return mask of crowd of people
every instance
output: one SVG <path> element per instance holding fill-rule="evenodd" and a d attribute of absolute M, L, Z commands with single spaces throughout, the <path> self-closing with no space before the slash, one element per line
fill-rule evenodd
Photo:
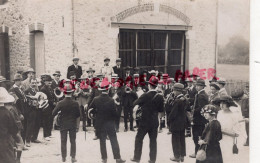
<path fill-rule="evenodd" d="M 244 90 L 240 89 L 231 90 L 230 96 L 225 89 L 226 79 L 214 77 L 209 82 L 210 91 L 206 92 L 207 83 L 196 74 L 186 76 L 181 74 L 171 77 L 167 74 L 153 70 L 148 71 L 143 69 L 127 67 L 122 68 L 121 59 L 117 58 L 115 67 L 110 66 L 110 58 L 104 58 L 104 65 L 98 73 L 91 67 L 84 73 L 79 63 L 79 58 L 74 57 L 72 65 L 68 67 L 66 78 L 61 80 L 61 72 L 56 70 L 52 75 L 42 73 L 40 78 L 36 78 L 35 71 L 31 68 L 23 72 L 17 72 L 11 82 L 0 75 L 0 162 L 7 163 L 19 163 L 23 150 L 30 150 L 31 143 L 39 143 L 51 141 L 53 128 L 60 131 L 61 137 L 61 151 L 62 161 L 66 162 L 67 152 L 67 135 L 69 134 L 71 146 L 71 161 L 76 163 L 76 136 L 80 129 L 80 124 L 82 120 L 82 130 L 86 132 L 90 127 L 94 127 L 95 136 L 93 140 L 100 140 L 101 159 L 103 163 L 107 162 L 106 140 L 110 139 L 114 158 L 117 163 L 126 162 L 121 158 L 119 145 L 116 132 L 120 132 L 120 119 L 123 114 L 124 124 L 124 132 L 136 131 L 134 155 L 131 161 L 140 163 L 144 136 L 148 133 L 150 141 L 150 158 L 149 163 L 155 163 L 157 154 L 157 134 L 166 129 L 168 134 L 172 136 L 172 144 L 173 156 L 169 159 L 176 162 L 183 162 L 186 155 L 186 148 L 185 137 L 192 137 L 195 146 L 194 153 L 188 156 L 200 163 L 222 163 L 225 158 L 230 157 L 236 152 L 231 150 L 235 147 L 243 122 L 247 135 L 245 146 L 249 146 L 249 84 Z M 43 127 L 43 140 L 38 140 L 39 129 Z M 206 152 L 206 158 L 200 159 L 201 150 Z"/>

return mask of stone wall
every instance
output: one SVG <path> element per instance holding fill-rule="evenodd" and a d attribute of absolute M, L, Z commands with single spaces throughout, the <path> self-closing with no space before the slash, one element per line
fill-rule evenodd
<path fill-rule="evenodd" d="M 94 67 L 98 72 L 103 64 L 103 57 L 110 56 L 112 66 L 118 56 L 118 42 L 117 38 L 119 29 L 115 27 L 111 27 L 111 22 L 118 22 L 114 19 L 117 14 L 134 6 L 146 4 L 153 4 L 154 10 L 131 15 L 120 21 L 122 23 L 156 24 L 167 25 L 188 25 L 193 27 L 188 33 L 189 40 L 189 69 L 193 69 L 193 67 L 208 68 L 213 68 L 214 66 L 216 23 L 216 0 L 207 1 L 203 0 L 122 0 L 74 0 L 74 15 L 72 11 L 72 0 L 10 0 L 4 7 L 0 5 L 0 23 L 12 28 L 12 34 L 10 38 L 11 76 L 18 70 L 23 70 L 30 66 L 29 43 L 29 38 L 28 25 L 38 22 L 44 24 L 45 50 L 45 66 L 46 72 L 51 73 L 57 70 L 61 70 L 63 76 L 65 76 L 67 66 L 72 63 L 73 51 L 73 35 L 75 43 L 75 55 L 80 57 L 80 63 L 85 70 L 89 67 Z M 159 11 L 159 5 L 168 6 L 186 16 L 190 20 L 187 22 L 173 14 Z"/>

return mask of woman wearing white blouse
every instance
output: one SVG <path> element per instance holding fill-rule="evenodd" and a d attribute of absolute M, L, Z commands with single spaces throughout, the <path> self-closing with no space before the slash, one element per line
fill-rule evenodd
<path fill-rule="evenodd" d="M 237 113 L 232 112 L 230 109 L 230 107 L 239 107 L 234 102 L 230 96 L 225 95 L 225 96 L 220 97 L 220 106 L 221 110 L 219 112 L 217 116 L 217 120 L 220 122 L 222 131 L 223 137 L 220 143 L 221 143 L 221 147 L 223 155 L 223 160 L 227 161 L 228 162 L 238 162 L 236 161 L 235 161 L 237 157 L 232 153 L 233 143 L 234 139 L 239 136 L 238 134 L 238 130 L 239 118 L 237 115 Z"/>

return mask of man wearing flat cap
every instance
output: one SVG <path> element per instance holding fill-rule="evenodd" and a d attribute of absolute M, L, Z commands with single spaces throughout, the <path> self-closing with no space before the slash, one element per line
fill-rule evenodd
<path fill-rule="evenodd" d="M 108 81 L 111 81 L 111 76 L 114 72 L 113 68 L 109 65 L 110 61 L 110 60 L 107 56 L 104 60 L 104 66 L 102 67 L 100 72 L 102 73 L 100 74 L 103 74 L 105 78 L 108 78 Z"/>
<path fill-rule="evenodd" d="M 193 139 L 195 146 L 195 153 L 189 156 L 192 158 L 195 158 L 198 150 L 199 148 L 199 143 L 198 145 L 199 137 L 201 136 L 207 122 L 207 120 L 201 115 L 201 111 L 204 106 L 208 104 L 208 96 L 204 89 L 206 87 L 205 82 L 203 79 L 198 79 L 196 82 L 196 89 L 198 92 L 195 96 L 194 104 L 192 110 L 194 112 L 193 115 L 193 122 L 192 131 Z"/>
<path fill-rule="evenodd" d="M 81 77 L 82 73 L 82 67 L 78 65 L 79 59 L 78 57 L 74 57 L 73 60 L 73 65 L 69 66 L 67 72 L 67 78 L 70 79 L 69 73 L 72 71 L 74 71 L 76 75 L 76 79 L 79 79 Z"/>
<path fill-rule="evenodd" d="M 21 74 L 15 74 L 14 77 L 14 84 L 9 91 L 10 92 L 14 92 L 15 94 L 18 98 L 16 102 L 16 107 L 18 111 L 22 116 L 22 123 L 24 128 L 21 133 L 23 140 L 25 143 L 25 138 L 27 130 L 27 118 L 28 120 L 27 107 L 28 107 L 27 102 L 28 101 L 26 96 L 22 88 L 22 79 L 23 79 Z"/>
<path fill-rule="evenodd" d="M 120 59 L 122 58 L 117 58 L 116 60 L 116 64 L 113 68 L 114 73 L 117 74 L 120 79 L 124 78 L 123 77 L 123 69 L 121 65 L 122 60 Z"/>
<path fill-rule="evenodd" d="M 170 131 L 172 134 L 172 146 L 174 157 L 170 158 L 170 160 L 179 162 L 180 161 L 184 162 L 184 156 L 186 156 L 185 137 L 186 118 L 186 109 L 188 102 L 187 100 L 182 93 L 184 88 L 184 85 L 180 83 L 175 83 L 173 87 L 173 89 L 174 97 L 172 101 L 167 101 L 170 102 L 167 106 L 171 106 L 171 111 L 168 118 Z"/>
<path fill-rule="evenodd" d="M 156 88 L 158 84 L 158 78 L 156 77 L 151 77 L 148 83 L 150 83 L 148 85 L 149 91 L 148 92 L 144 94 L 134 102 L 134 106 L 137 105 L 141 107 L 142 109 L 142 117 L 141 115 L 138 131 L 135 140 L 135 144 L 134 157 L 130 159 L 132 160 L 130 161 L 136 162 L 140 162 L 142 152 L 143 140 L 145 136 L 148 132 L 150 140 L 150 158 L 149 162 L 151 163 L 155 163 L 156 162 L 157 152 L 157 139 L 159 123 L 158 117 L 158 113 L 164 111 L 164 103 L 163 96 L 157 92 Z M 136 110 L 133 111 L 136 112 Z"/>

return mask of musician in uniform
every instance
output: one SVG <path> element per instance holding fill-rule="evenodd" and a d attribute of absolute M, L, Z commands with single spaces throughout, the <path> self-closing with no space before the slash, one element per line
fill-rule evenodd
<path fill-rule="evenodd" d="M 100 146 L 102 161 L 103 163 L 107 163 L 106 139 L 107 134 L 110 140 L 114 157 L 115 160 L 116 158 L 116 163 L 123 163 L 126 161 L 121 159 L 119 145 L 117 139 L 115 127 L 115 119 L 117 118 L 116 105 L 113 99 L 108 95 L 109 83 L 107 80 L 103 80 L 101 84 L 99 90 L 103 93 L 97 97 L 95 97 L 89 106 L 89 107 L 94 109 L 96 113 L 96 126 L 97 134 L 100 139 Z"/>
<path fill-rule="evenodd" d="M 121 66 L 121 62 L 122 62 L 121 58 L 117 58 L 116 60 L 116 64 L 113 68 L 114 73 L 117 74 L 120 79 L 123 79 L 123 68 Z"/>
<path fill-rule="evenodd" d="M 83 74 L 79 80 L 81 80 L 80 85 L 75 91 L 74 95 L 75 97 L 75 93 L 76 94 L 78 98 L 77 102 L 78 101 L 80 109 L 81 117 L 81 118 L 83 122 L 83 131 L 87 131 L 86 124 L 86 116 L 87 118 L 85 111 L 84 112 L 84 107 L 87 103 L 89 101 L 87 101 L 89 96 L 90 96 L 91 91 L 91 87 L 89 83 L 88 76 L 87 74 Z"/>
<path fill-rule="evenodd" d="M 147 92 L 148 90 L 147 77 L 147 73 L 149 73 L 145 70 L 143 70 L 142 73 L 141 72 L 139 79 L 140 77 L 139 82 L 144 92 Z"/>
<path fill-rule="evenodd" d="M 98 89 L 98 87 L 100 83 L 103 79 L 103 75 L 101 74 L 96 74 L 96 77 L 92 78 L 91 84 L 92 90 L 88 98 L 87 103 L 84 108 L 86 109 L 87 107 L 87 111 L 91 108 L 88 106 L 92 103 L 93 99 L 101 94 L 101 93 Z M 94 136 L 93 140 L 97 140 L 98 138 L 98 137 L 95 129 L 95 138 Z M 94 121 L 93 119 L 93 125 L 96 130 L 96 128 L 95 119 Z"/>
<path fill-rule="evenodd" d="M 111 84 L 111 87 L 109 91 L 109 96 L 113 98 L 115 102 L 116 105 L 117 117 L 115 121 L 115 126 L 116 132 L 119 132 L 120 120 L 121 115 L 122 111 L 122 98 L 123 88 L 121 87 L 119 82 L 115 82 L 114 84 Z"/>
<path fill-rule="evenodd" d="M 75 72 L 76 78 L 77 79 L 79 79 L 81 77 L 82 73 L 82 67 L 78 65 L 79 59 L 78 57 L 73 57 L 73 65 L 69 66 L 67 70 L 67 78 L 70 79 L 70 72 L 73 71 Z"/>
<path fill-rule="evenodd" d="M 139 105 L 142 109 L 142 115 L 140 120 L 140 124 L 138 130 L 135 140 L 135 145 L 134 156 L 131 160 L 131 161 L 136 162 L 140 162 L 142 152 L 142 148 L 143 140 L 145 136 L 148 132 L 150 140 L 150 158 L 149 162 L 151 163 L 155 163 L 157 154 L 157 138 L 159 122 L 158 121 L 158 112 L 163 112 L 163 104 L 164 106 L 163 96 L 157 93 L 156 88 L 158 84 L 158 78 L 154 77 L 152 77 L 149 81 L 148 88 L 149 86 L 149 90 L 148 92 L 144 94 L 134 102 L 134 105 Z"/>
<path fill-rule="evenodd" d="M 88 83 L 90 87 L 89 91 L 91 92 L 92 91 L 92 87 L 94 83 L 95 83 L 93 79 L 95 75 L 95 70 L 90 67 L 87 71 L 86 71 L 88 75 L 88 79 L 89 83 Z M 87 115 L 86 117 L 87 123 L 87 127 L 91 127 L 91 120 Z"/>
<path fill-rule="evenodd" d="M 28 89 L 30 87 L 30 83 L 31 79 L 35 78 L 35 72 L 33 68 L 29 68 L 28 70 L 24 72 L 24 74 L 27 78 L 23 81 L 22 82 L 22 87 L 24 91 Z"/>
<path fill-rule="evenodd" d="M 54 89 L 58 87 L 60 87 L 60 77 L 61 75 L 60 71 L 55 71 L 53 74 L 54 79 L 53 80 L 51 85 L 52 89 Z"/>
<path fill-rule="evenodd" d="M 138 98 L 136 92 L 133 91 L 130 84 L 127 84 L 125 87 L 125 89 L 122 95 L 122 105 L 124 113 L 124 128 L 125 126 L 124 132 L 127 132 L 128 130 L 128 120 L 130 123 L 130 129 L 131 131 L 135 131 L 133 127 L 133 111 L 134 105 L 133 105 L 135 100 Z"/>
<path fill-rule="evenodd" d="M 49 141 L 52 136 L 51 132 L 52 130 L 54 117 L 52 116 L 52 112 L 56 105 L 57 101 L 56 97 L 54 93 L 54 91 L 51 86 L 52 80 L 52 79 L 50 75 L 47 75 L 45 78 L 45 85 L 39 90 L 45 94 L 46 94 L 48 101 L 49 107 L 43 111 L 42 115 L 44 126 L 46 132 L 44 132 L 44 140 Z"/>
<path fill-rule="evenodd" d="M 131 69 L 133 69 L 129 66 L 126 66 L 125 69 L 124 76 L 123 77 L 125 85 L 129 84 L 127 83 L 132 84 L 133 79 L 132 76 Z"/>
<path fill-rule="evenodd" d="M 71 149 L 70 153 L 72 163 L 76 162 L 76 143 L 77 123 L 77 119 L 80 115 L 79 104 L 75 101 L 72 99 L 72 95 L 73 91 L 72 86 L 67 87 L 67 85 L 64 90 L 65 98 L 57 104 L 57 105 L 53 111 L 52 114 L 54 116 L 58 114 L 59 111 L 60 113 L 60 122 L 61 126 L 60 130 L 61 138 L 61 145 L 62 161 L 66 163 L 67 149 L 67 136 L 69 132 L 69 136 L 71 145 Z"/>
<path fill-rule="evenodd" d="M 32 140 L 33 135 L 36 123 L 40 123 L 36 116 L 37 112 L 37 99 L 36 99 L 32 97 L 36 95 L 37 91 L 38 93 L 37 83 L 36 79 L 31 79 L 30 83 L 30 87 L 26 90 L 25 91 L 26 96 L 27 94 L 28 100 L 28 105 L 27 109 L 28 113 L 27 125 L 26 140 L 26 146 L 29 147 L 32 145 L 30 144 Z"/>
<path fill-rule="evenodd" d="M 89 80 L 94 77 L 95 70 L 91 68 L 90 68 L 85 72 L 87 72 Z"/>
<path fill-rule="evenodd" d="M 203 79 L 198 79 L 196 82 L 196 89 L 198 92 L 195 96 L 195 98 L 193 108 L 193 122 L 192 131 L 193 139 L 195 146 L 195 153 L 189 156 L 192 158 L 195 158 L 198 150 L 199 148 L 199 143 L 198 145 L 199 137 L 201 136 L 207 122 L 207 120 L 201 115 L 201 111 L 204 106 L 208 104 L 208 96 L 204 89 L 206 87 L 205 82 Z"/>
<path fill-rule="evenodd" d="M 114 72 L 113 68 L 109 65 L 110 61 L 110 60 L 107 56 L 104 60 L 104 66 L 102 67 L 101 68 L 100 74 L 101 73 L 106 79 L 107 77 L 109 82 L 111 80 L 111 76 Z"/>
<path fill-rule="evenodd" d="M 172 134 L 172 146 L 174 157 L 170 158 L 171 161 L 175 161 L 177 162 L 182 161 L 183 163 L 184 159 L 184 156 L 186 156 L 185 134 L 186 118 L 186 106 L 187 102 L 186 99 L 182 93 L 184 88 L 184 85 L 180 83 L 175 83 L 173 87 L 174 98 L 169 105 L 172 107 L 170 114 L 168 119 L 170 127 L 170 130 Z"/>

